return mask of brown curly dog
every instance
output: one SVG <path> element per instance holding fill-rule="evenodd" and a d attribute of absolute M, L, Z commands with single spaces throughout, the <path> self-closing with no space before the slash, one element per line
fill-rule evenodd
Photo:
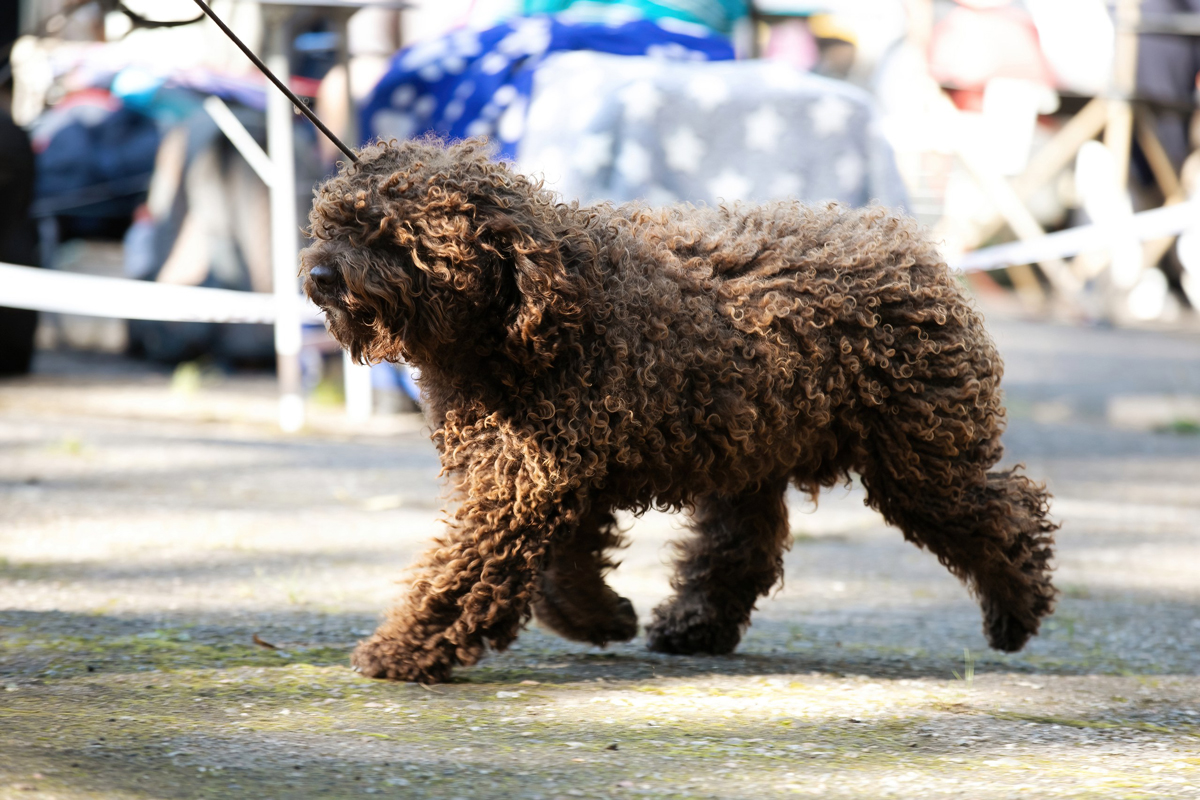
<path fill-rule="evenodd" d="M 778 582 L 790 537 L 784 497 L 788 481 L 813 494 L 858 472 L 872 505 L 909 540 L 928 549 L 979 597 L 989 644 L 1003 651 L 1019 650 L 1052 608 L 1056 593 L 1048 577 L 1053 539 L 1045 489 L 1014 471 L 990 472 L 1002 454 L 1001 359 L 937 252 L 913 222 L 883 210 L 781 203 L 731 208 L 582 207 L 562 203 L 537 183 L 492 160 L 485 145 L 474 140 L 446 147 L 429 140 L 372 145 L 318 189 L 310 220 L 314 243 L 301 255 L 306 292 L 325 310 L 331 331 L 357 360 L 406 360 L 418 368 L 444 469 L 456 483 L 457 502 L 448 530 L 425 556 L 407 598 L 355 652 L 352 661 L 364 675 L 405 681 L 447 681 L 453 668 L 510 645 L 531 614 L 566 638 L 602 645 L 636 636 L 633 606 L 605 583 L 610 551 L 622 544 L 614 509 L 690 508 L 693 534 L 680 548 L 673 597 L 656 609 L 647 633 L 649 649 L 670 653 L 728 653 L 735 648 L 757 601 Z"/>

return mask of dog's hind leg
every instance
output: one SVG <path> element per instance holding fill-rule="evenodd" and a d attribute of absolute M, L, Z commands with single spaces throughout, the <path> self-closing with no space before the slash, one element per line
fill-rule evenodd
<path fill-rule="evenodd" d="M 692 525 L 694 535 L 678 545 L 677 573 L 671 582 L 676 594 L 654 610 L 654 620 L 648 630 L 648 648 L 654 651 L 678 654 L 726 654 L 736 647 L 759 597 L 769 592 L 782 576 L 783 554 L 790 539 L 784 495 L 787 480 L 777 480 L 733 497 L 704 497 L 696 502 Z"/>
<path fill-rule="evenodd" d="M 540 594 L 534 605 L 535 616 L 541 624 L 568 639 L 585 642 L 602 647 L 612 641 L 627 641 L 637 634 L 637 617 L 631 602 L 620 596 L 606 584 L 604 574 L 615 566 L 606 553 L 625 544 L 612 513 L 607 510 L 589 512 L 574 532 L 562 531 L 561 537 L 551 541 L 547 565 L 541 577 Z"/>
<path fill-rule="evenodd" d="M 939 453 L 933 444 L 922 441 L 914 448 L 902 431 L 877 431 L 870 455 L 864 455 L 858 464 L 868 495 L 868 502 L 911 541 L 930 550 L 951 572 L 964 581 L 978 598 L 984 615 L 984 632 L 992 648 L 1009 652 L 1018 651 L 1038 630 L 1041 619 L 1053 611 L 1056 592 L 1049 578 L 1055 524 L 1048 520 L 1048 496 L 1043 486 L 1014 471 L 988 472 L 999 450 L 990 442 L 952 455 Z"/>

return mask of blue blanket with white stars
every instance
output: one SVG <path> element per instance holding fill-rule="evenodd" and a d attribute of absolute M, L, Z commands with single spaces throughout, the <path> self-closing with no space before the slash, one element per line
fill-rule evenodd
<path fill-rule="evenodd" d="M 488 136 L 500 144 L 500 157 L 514 159 L 523 132 L 535 71 L 545 57 L 555 52 L 587 50 L 619 55 L 647 56 L 676 61 L 710 61 L 734 59 L 731 42 L 699 26 L 667 20 L 660 25 L 645 19 L 617 24 L 569 23 L 548 15 L 514 19 L 481 32 L 463 30 L 399 51 L 362 110 L 364 139 L 407 139 L 431 132 L 450 138 Z"/>

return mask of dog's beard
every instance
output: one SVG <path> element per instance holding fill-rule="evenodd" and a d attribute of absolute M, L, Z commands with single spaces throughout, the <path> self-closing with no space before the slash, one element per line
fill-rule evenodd
<path fill-rule="evenodd" d="M 346 316 L 344 312 L 338 309 L 330 307 L 322 308 L 325 323 L 327 331 L 344 347 L 346 346 Z"/>
<path fill-rule="evenodd" d="M 342 347 L 349 352 L 355 360 L 366 360 L 373 363 L 383 361 L 393 361 L 403 357 L 402 349 L 399 343 L 394 337 L 381 334 L 376 325 L 366 323 L 344 308 L 333 305 L 323 307 L 327 330 Z"/>
<path fill-rule="evenodd" d="M 333 305 L 323 306 L 324 316 L 327 330 L 341 346 L 357 356 L 363 349 L 364 343 L 361 331 L 355 329 L 361 326 L 356 326 L 348 312 L 341 308 Z"/>

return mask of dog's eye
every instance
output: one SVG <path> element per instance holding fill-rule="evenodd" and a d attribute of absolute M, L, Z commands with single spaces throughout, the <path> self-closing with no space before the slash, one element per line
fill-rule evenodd
<path fill-rule="evenodd" d="M 336 288 L 337 280 L 337 271 L 331 266 L 324 264 L 319 264 L 312 267 L 309 272 L 309 276 L 318 289 L 329 290 Z"/>

